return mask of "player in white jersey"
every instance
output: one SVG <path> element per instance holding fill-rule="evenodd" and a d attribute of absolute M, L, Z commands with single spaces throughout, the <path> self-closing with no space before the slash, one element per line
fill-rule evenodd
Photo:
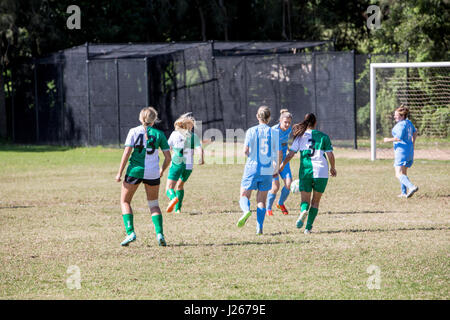
<path fill-rule="evenodd" d="M 163 232 L 162 221 L 162 216 L 158 201 L 160 178 L 169 165 L 171 160 L 170 150 L 164 133 L 152 127 L 157 120 L 157 111 L 152 107 L 146 107 L 141 110 L 139 117 L 141 125 L 130 130 L 125 143 L 125 147 L 115 181 L 120 182 L 126 163 L 129 162 L 125 178 L 122 184 L 121 197 L 121 208 L 123 220 L 127 235 L 120 245 L 125 246 L 131 242 L 136 240 L 136 235 L 133 223 L 133 212 L 130 204 L 137 189 L 140 183 L 143 181 L 147 197 L 148 206 L 150 210 L 157 237 L 158 244 L 162 246 L 166 245 Z M 159 167 L 159 154 L 158 149 L 161 149 L 165 158 L 162 168 Z"/>
<path fill-rule="evenodd" d="M 266 124 L 270 121 L 270 110 L 267 106 L 262 106 L 258 109 L 257 118 L 260 124 L 247 130 L 244 145 L 244 152 L 247 157 L 245 168 L 241 183 L 240 199 L 239 203 L 243 213 L 237 224 L 238 227 L 243 227 L 248 219 L 251 215 L 250 206 L 250 199 L 252 190 L 257 190 L 257 234 L 263 234 L 263 224 L 266 212 L 266 204 L 267 194 L 272 185 L 272 177 L 278 172 L 279 142 L 278 132 Z"/>
<path fill-rule="evenodd" d="M 314 114 L 310 113 L 305 116 L 304 121 L 293 126 L 293 131 L 294 141 L 287 156 L 280 166 L 281 171 L 292 158 L 296 152 L 300 151 L 299 188 L 301 192 L 301 211 L 296 224 L 298 229 L 302 227 L 305 219 L 308 217 L 307 223 L 305 227 L 305 234 L 311 233 L 313 223 L 318 213 L 319 203 L 328 181 L 328 170 L 332 177 L 336 177 L 335 160 L 330 139 L 327 135 L 315 129 L 317 122 Z M 328 160 L 331 164 L 329 170 Z M 313 191 L 311 198 L 311 193 Z"/>
<path fill-rule="evenodd" d="M 192 131 L 195 124 L 195 119 L 189 112 L 180 116 L 174 123 L 175 131 L 173 131 L 169 138 L 168 143 L 173 152 L 172 163 L 169 172 L 166 185 L 166 194 L 169 200 L 169 203 L 166 212 L 172 212 L 174 208 L 176 213 L 181 213 L 181 209 L 184 197 L 184 186 L 191 174 L 193 169 L 194 150 L 197 150 L 200 154 L 199 166 L 204 164 L 204 154 L 199 137 L 194 133 Z"/>

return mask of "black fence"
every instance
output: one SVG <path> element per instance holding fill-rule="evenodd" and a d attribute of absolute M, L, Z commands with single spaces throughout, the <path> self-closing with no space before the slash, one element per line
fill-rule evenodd
<path fill-rule="evenodd" d="M 273 114 L 273 124 L 277 121 L 280 108 L 287 108 L 293 113 L 295 122 L 300 121 L 306 112 L 314 112 L 319 117 L 318 129 L 328 133 L 332 140 L 344 145 L 356 147 L 358 131 L 365 131 L 364 124 L 358 125 L 358 112 L 367 106 L 369 99 L 369 81 L 365 79 L 371 56 L 356 55 L 352 52 L 335 52 L 330 42 L 205 42 L 199 43 L 125 44 L 89 44 L 64 50 L 45 58 L 35 59 L 32 68 L 33 80 L 25 83 L 14 92 L 22 98 L 14 100 L 9 112 L 10 131 L 15 142 L 67 145 L 122 145 L 130 128 L 139 125 L 138 116 L 140 109 L 151 104 L 159 111 L 161 122 L 156 126 L 169 134 L 177 117 L 186 112 L 192 112 L 196 119 L 202 121 L 202 131 L 214 128 L 224 133 L 226 129 L 245 129 L 256 124 L 256 109 L 263 104 L 269 106 Z M 405 55 L 392 55 L 382 61 L 404 61 Z M 23 126 L 20 121 L 24 117 L 34 123 Z"/>

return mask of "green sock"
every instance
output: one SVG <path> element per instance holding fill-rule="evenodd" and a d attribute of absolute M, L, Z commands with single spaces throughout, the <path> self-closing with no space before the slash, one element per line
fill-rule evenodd
<path fill-rule="evenodd" d="M 166 194 L 169 199 L 170 200 L 171 200 L 176 197 L 176 193 L 175 193 L 174 189 L 168 189 L 166 192 Z"/>
<path fill-rule="evenodd" d="M 307 221 L 307 223 L 305 229 L 310 230 L 312 229 L 312 226 L 315 219 L 318 213 L 318 208 L 311 207 L 309 210 Z"/>
<path fill-rule="evenodd" d="M 134 233 L 133 218 L 133 214 L 123 214 L 122 216 L 123 218 L 123 220 L 125 227 L 126 232 L 129 236 L 133 231 Z"/>
<path fill-rule="evenodd" d="M 301 202 L 300 208 L 301 212 L 306 211 L 309 209 L 309 203 L 307 202 Z"/>
<path fill-rule="evenodd" d="M 156 234 L 160 234 L 159 233 L 163 234 L 163 221 L 162 214 L 155 214 L 157 215 L 152 215 L 152 221 L 154 225 Z"/>
<path fill-rule="evenodd" d="M 178 202 L 175 206 L 175 210 L 180 210 L 182 206 L 182 202 L 184 197 L 184 190 L 177 190 L 176 193 L 176 197 L 177 197 L 179 201 Z"/>

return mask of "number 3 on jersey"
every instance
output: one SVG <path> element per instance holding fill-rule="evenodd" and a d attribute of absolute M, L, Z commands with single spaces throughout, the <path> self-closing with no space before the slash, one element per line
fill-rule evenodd
<path fill-rule="evenodd" d="M 153 135 L 149 135 L 148 138 L 146 145 L 146 153 L 150 155 L 154 153 L 156 149 L 155 142 L 156 144 L 156 137 Z M 143 134 L 139 134 L 137 139 L 134 145 L 134 148 L 138 149 L 140 153 L 141 153 L 144 148 L 144 136 Z"/>
<path fill-rule="evenodd" d="M 156 144 L 156 137 L 154 135 L 150 135 L 148 136 L 147 145 L 147 154 L 149 154 L 150 155 L 154 153 L 156 149 L 155 142 Z"/>
<path fill-rule="evenodd" d="M 314 139 L 310 139 L 307 141 L 311 143 L 310 144 L 308 148 L 311 150 L 311 153 L 307 156 L 312 157 L 313 157 L 315 153 L 316 149 L 315 148 L 315 143 L 316 143 Z"/>

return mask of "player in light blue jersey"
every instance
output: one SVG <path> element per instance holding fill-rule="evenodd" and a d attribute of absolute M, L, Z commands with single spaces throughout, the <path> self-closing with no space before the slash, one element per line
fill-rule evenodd
<path fill-rule="evenodd" d="M 279 161 L 279 139 L 277 131 L 268 126 L 270 119 L 270 110 L 267 106 L 262 106 L 258 109 L 257 118 L 260 124 L 247 129 L 244 145 L 244 152 L 247 157 L 245 168 L 241 183 L 240 198 L 239 203 L 243 213 L 237 224 L 238 227 L 243 227 L 248 219 L 251 215 L 250 206 L 250 199 L 252 190 L 257 190 L 256 201 L 257 199 L 257 234 L 263 234 L 263 225 L 266 212 L 266 204 L 267 194 L 272 186 L 272 179 L 274 174 L 278 172 Z"/>
<path fill-rule="evenodd" d="M 292 180 L 292 175 L 289 163 L 283 169 L 272 181 L 272 188 L 269 192 L 267 198 L 267 203 L 266 207 L 268 217 L 273 215 L 272 207 L 276 197 L 277 193 L 280 187 L 279 175 L 284 180 L 284 186 L 281 191 L 280 197 L 278 201 L 277 207 L 281 210 L 283 214 L 287 215 L 288 211 L 284 204 L 286 200 L 290 193 L 290 187 Z M 292 131 L 291 123 L 292 121 L 292 116 L 290 112 L 286 109 L 282 109 L 280 112 L 280 116 L 279 123 L 272 127 L 275 130 L 279 133 L 279 142 L 280 150 L 282 154 L 281 161 L 284 161 L 288 150 L 288 143 L 289 137 Z"/>
<path fill-rule="evenodd" d="M 407 175 L 407 169 L 413 165 L 415 141 L 417 137 L 417 131 L 411 121 L 407 118 L 409 114 L 409 109 L 402 105 L 394 111 L 394 118 L 397 123 L 392 130 L 392 134 L 393 138 L 384 138 L 384 142 L 393 142 L 395 158 L 394 165 L 396 177 L 400 180 L 401 188 L 401 194 L 398 196 L 408 198 L 418 191 L 418 187 L 411 183 Z"/>

